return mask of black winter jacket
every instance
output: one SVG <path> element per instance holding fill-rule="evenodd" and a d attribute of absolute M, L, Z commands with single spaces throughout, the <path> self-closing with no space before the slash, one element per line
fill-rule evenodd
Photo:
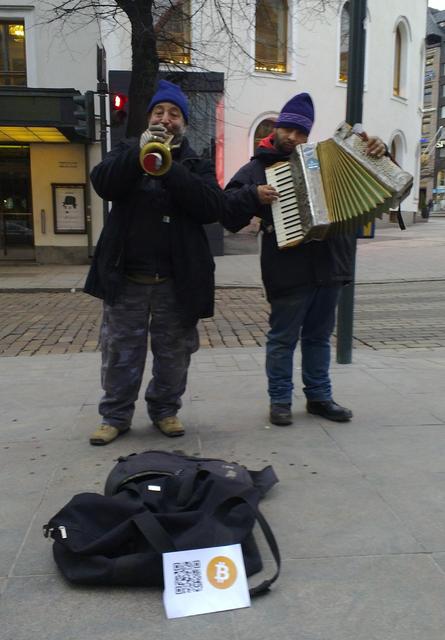
<path fill-rule="evenodd" d="M 85 286 L 85 292 L 105 300 L 111 306 L 122 289 L 125 279 L 125 239 L 132 216 L 143 208 L 149 216 L 151 212 L 170 216 L 170 229 L 171 257 L 175 290 L 182 308 L 182 317 L 184 326 L 192 326 L 200 318 L 213 316 L 214 306 L 214 262 L 209 247 L 203 224 L 224 220 L 226 207 L 224 195 L 217 183 L 212 162 L 198 158 L 185 138 L 179 150 L 174 150 L 172 167 L 163 177 L 153 178 L 144 173 L 139 162 L 139 145 L 137 139 L 127 139 L 118 144 L 91 173 L 91 179 L 96 192 L 104 199 L 112 201 L 112 206 L 99 239 Z"/>
<path fill-rule="evenodd" d="M 310 241 L 291 248 L 279 249 L 274 232 L 265 231 L 262 238 L 261 265 L 262 276 L 268 300 L 285 296 L 304 286 L 329 286 L 350 281 L 353 275 L 354 253 L 354 238 L 346 236 L 337 236 L 321 241 Z M 263 220 L 262 229 L 273 224 L 271 206 L 260 204 L 257 195 L 257 185 L 266 184 L 265 168 L 288 157 L 273 149 L 259 147 L 251 161 L 240 169 L 226 186 L 226 194 L 233 210 L 238 212 L 241 224 L 231 224 L 228 228 L 235 232 L 242 228 L 247 217 L 258 216 Z"/>

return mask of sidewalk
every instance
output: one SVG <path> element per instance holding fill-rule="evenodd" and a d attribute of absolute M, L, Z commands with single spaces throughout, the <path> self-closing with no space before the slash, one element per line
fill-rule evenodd
<path fill-rule="evenodd" d="M 106 447 L 92 448 L 87 437 L 97 422 L 96 403 L 100 394 L 98 353 L 0 358 L 0 478 L 2 493 L 0 516 L 0 636 L 6 640 L 178 640 L 266 640 L 278 634 L 281 640 L 443 640 L 445 625 L 445 377 L 445 349 L 402 350 L 386 355 L 366 349 L 354 349 L 353 364 L 332 366 L 335 397 L 355 412 L 352 423 L 335 424 L 305 413 L 301 390 L 299 358 L 295 363 L 294 425 L 283 429 L 268 425 L 263 349 L 253 348 L 200 350 L 194 357 L 181 415 L 188 429 L 184 438 L 169 441 L 149 427 L 142 400 L 138 402 L 132 432 Z M 147 449 L 165 449 L 238 461 L 255 470 L 272 463 L 280 480 L 261 506 L 275 533 L 282 553 L 282 575 L 271 592 L 247 609 L 169 621 L 165 618 L 160 589 L 118 589 L 75 587 L 65 583 L 58 574 L 51 554 L 51 543 L 42 537 L 41 526 L 77 492 L 100 492 L 117 456 Z M 364 282 L 384 278 L 444 278 L 445 221 L 409 228 L 402 243 L 391 229 L 384 237 L 359 247 L 358 280 Z M 251 255 L 217 259 L 218 284 L 234 284 L 234 278 L 256 278 Z M 33 280 L 79 287 L 80 271 L 70 267 Z M 32 277 L 0 275 L 0 288 L 19 277 L 31 285 Z"/>
<path fill-rule="evenodd" d="M 356 283 L 438 279 L 445 277 L 445 218 L 432 218 L 426 223 L 413 225 L 402 231 L 397 227 L 378 230 L 376 238 L 358 241 L 356 269 Z M 11 290 L 59 290 L 82 289 L 88 269 L 88 265 L 11 265 L 0 263 L 0 291 Z M 217 286 L 261 286 L 259 256 L 251 253 L 243 255 L 227 255 L 215 257 L 216 269 L 215 275 Z M 252 244 L 252 238 L 247 241 Z"/>

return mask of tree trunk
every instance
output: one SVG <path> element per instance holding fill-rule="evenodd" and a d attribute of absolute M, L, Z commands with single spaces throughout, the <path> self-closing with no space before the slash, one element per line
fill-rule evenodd
<path fill-rule="evenodd" d="M 155 34 L 153 26 L 152 5 L 152 0 L 118 0 L 118 4 L 128 17 L 131 23 L 132 71 L 129 92 L 129 109 L 126 133 L 127 136 L 139 136 L 145 129 L 147 125 L 147 106 L 155 90 L 159 67 L 159 60 L 157 55 Z"/>

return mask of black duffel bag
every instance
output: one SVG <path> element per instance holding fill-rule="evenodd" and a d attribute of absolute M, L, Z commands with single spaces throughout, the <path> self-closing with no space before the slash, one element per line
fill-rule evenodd
<path fill-rule="evenodd" d="M 54 540 L 53 548 L 54 558 L 61 572 L 69 581 L 79 584 L 153 586 L 163 586 L 162 553 L 241 543 L 247 576 L 262 570 L 262 559 L 253 534 L 253 527 L 258 521 L 277 564 L 276 574 L 250 590 L 252 595 L 266 591 L 279 575 L 280 559 L 278 547 L 270 527 L 258 508 L 259 501 L 278 480 L 271 466 L 259 471 L 250 471 L 241 465 L 220 460 L 191 457 L 160 451 L 149 451 L 121 458 L 108 476 L 104 495 L 93 493 L 82 493 L 75 496 L 44 526 L 44 533 Z"/>

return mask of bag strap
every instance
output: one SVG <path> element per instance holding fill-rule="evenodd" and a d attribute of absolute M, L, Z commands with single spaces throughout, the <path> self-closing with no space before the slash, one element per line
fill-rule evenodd
<path fill-rule="evenodd" d="M 249 594 L 253 597 L 268 591 L 272 584 L 276 581 L 279 576 L 281 567 L 281 558 L 277 542 L 269 524 L 259 509 L 249 505 L 253 510 L 271 551 L 276 563 L 276 569 L 274 575 L 270 578 L 265 580 L 257 586 L 249 588 Z"/>
<path fill-rule="evenodd" d="M 194 489 L 195 483 L 198 477 L 205 477 L 209 475 L 208 471 L 201 469 L 196 469 L 183 476 L 179 490 L 177 494 L 176 501 L 179 506 L 185 506 L 189 501 L 194 493 Z"/>
<path fill-rule="evenodd" d="M 247 469 L 246 470 L 254 486 L 260 493 L 262 499 L 266 494 L 275 484 L 279 482 L 278 478 L 272 466 L 269 465 L 258 471 L 255 471 Z M 195 483 L 198 477 L 205 477 L 211 474 L 209 470 L 197 468 L 186 474 L 183 478 L 177 497 L 177 504 L 183 506 L 190 500 L 194 492 Z"/>
<path fill-rule="evenodd" d="M 161 553 L 176 551 L 177 550 L 170 536 L 169 535 L 158 521 L 151 511 L 148 510 L 133 516 L 132 521 L 143 535 L 156 552 Z"/>
<path fill-rule="evenodd" d="M 276 568 L 275 572 L 271 578 L 266 579 L 257 586 L 249 588 L 249 592 L 252 598 L 268 591 L 279 576 L 281 567 L 281 558 L 278 545 L 275 537 L 269 524 L 266 519 L 257 507 L 252 504 L 240 493 L 225 500 L 216 506 L 212 513 L 216 515 L 218 511 L 224 514 L 234 504 L 241 502 L 247 504 L 252 511 L 261 528 L 276 563 Z M 148 510 L 134 516 L 132 520 L 140 531 L 157 552 L 161 553 L 177 551 L 175 544 L 169 535 L 158 521 L 152 512 Z"/>
<path fill-rule="evenodd" d="M 228 499 L 216 506 L 212 514 L 216 515 L 219 511 L 223 514 L 228 512 L 231 506 L 240 502 L 247 504 L 252 511 L 257 521 L 261 528 L 276 563 L 276 568 L 275 572 L 271 578 L 265 580 L 255 587 L 249 587 L 249 594 L 254 597 L 267 591 L 279 576 L 281 567 L 281 558 L 279 548 L 272 530 L 269 524 L 264 516 L 256 506 L 251 504 L 241 493 Z"/>
<path fill-rule="evenodd" d="M 250 476 L 255 487 L 260 491 L 261 497 L 264 497 L 269 490 L 277 483 L 279 482 L 278 478 L 272 466 L 268 465 L 262 469 L 258 471 L 248 470 Z"/>

